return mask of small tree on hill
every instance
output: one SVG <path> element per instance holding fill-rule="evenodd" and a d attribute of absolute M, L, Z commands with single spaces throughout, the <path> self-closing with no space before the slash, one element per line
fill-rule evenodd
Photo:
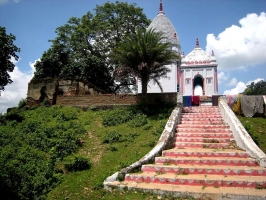
<path fill-rule="evenodd" d="M 266 82 L 262 80 L 256 83 L 253 82 L 249 85 L 247 87 L 243 93 L 245 95 L 266 95 Z"/>

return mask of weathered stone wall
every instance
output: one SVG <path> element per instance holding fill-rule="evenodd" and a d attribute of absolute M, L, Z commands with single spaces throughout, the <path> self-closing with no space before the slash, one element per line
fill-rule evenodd
<path fill-rule="evenodd" d="M 27 105 L 31 106 L 36 105 L 38 105 L 45 100 L 50 102 L 50 104 L 56 104 L 56 98 L 58 91 L 58 82 L 55 80 L 51 78 L 45 78 L 47 79 L 35 80 L 31 80 L 28 84 L 27 101 Z"/>
<path fill-rule="evenodd" d="M 94 95 L 70 96 L 58 96 L 57 99 L 57 103 L 55 104 L 60 104 L 64 105 L 82 107 L 86 107 L 104 105 L 129 105 L 139 103 L 141 98 L 141 94 L 126 94 L 122 95 L 116 94 L 118 95 L 112 94 L 96 94 Z M 177 99 L 177 93 L 167 93 L 159 94 L 155 93 L 157 94 L 147 94 L 148 103 L 151 104 L 157 104 L 163 102 L 172 103 L 176 103 Z"/>
<path fill-rule="evenodd" d="M 56 88 L 58 84 L 54 79 L 41 79 L 40 81 L 35 80 L 31 80 L 28 84 L 28 90 L 27 97 L 29 97 L 35 100 L 39 100 L 41 96 L 41 93 L 42 91 L 45 92 L 48 98 L 51 99 L 53 98 L 53 95 L 56 90 Z"/>
<path fill-rule="evenodd" d="M 141 99 L 141 94 L 104 94 L 104 92 L 92 85 L 81 82 L 77 82 L 69 80 L 40 79 L 36 80 L 32 80 L 28 85 L 27 105 L 33 106 L 34 105 L 39 105 L 46 97 L 46 100 L 50 101 L 50 104 L 58 104 L 70 106 L 84 107 L 110 105 L 129 105 L 138 103 Z M 159 104 L 163 102 L 172 103 L 177 103 L 177 93 L 150 93 L 146 95 L 149 104 Z"/>

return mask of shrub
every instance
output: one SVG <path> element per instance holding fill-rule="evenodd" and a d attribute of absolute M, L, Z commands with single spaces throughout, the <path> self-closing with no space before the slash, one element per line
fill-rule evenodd
<path fill-rule="evenodd" d="M 11 110 L 4 115 L 6 120 L 10 121 L 14 121 L 13 120 L 20 123 L 21 122 L 25 119 L 24 118 L 22 114 L 23 113 L 18 112 L 21 111 L 17 108 L 12 108 Z"/>
<path fill-rule="evenodd" d="M 27 100 L 25 99 L 21 99 L 18 104 L 18 108 L 22 108 L 26 106 L 27 104 Z"/>
<path fill-rule="evenodd" d="M 147 124 L 147 117 L 145 115 L 141 114 L 138 114 L 130 121 L 129 126 L 132 127 L 140 127 L 146 124 Z"/>
<path fill-rule="evenodd" d="M 113 110 L 110 110 L 103 118 L 103 125 L 106 126 L 114 126 L 125 123 L 132 119 L 134 115 L 130 110 L 130 109 L 121 108 L 117 108 Z"/>
<path fill-rule="evenodd" d="M 91 168 L 91 163 L 88 158 L 87 158 L 80 156 L 75 156 L 74 158 L 70 158 L 66 159 L 66 161 L 64 163 L 65 169 L 70 172 L 71 171 L 81 171 L 86 170 Z"/>
<path fill-rule="evenodd" d="M 115 131 L 109 131 L 111 132 L 107 132 L 104 138 L 103 143 L 111 144 L 117 142 L 121 142 L 123 141 L 122 136 L 121 134 Z"/>

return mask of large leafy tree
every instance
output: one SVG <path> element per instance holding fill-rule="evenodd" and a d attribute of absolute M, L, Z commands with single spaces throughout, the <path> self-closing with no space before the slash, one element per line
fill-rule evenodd
<path fill-rule="evenodd" d="M 135 33 L 135 28 L 138 27 L 143 29 L 147 27 L 149 21 L 143 13 L 141 8 L 136 7 L 136 5 L 117 1 L 116 3 L 107 2 L 101 6 L 96 6 L 94 15 L 89 12 L 81 18 L 72 17 L 65 25 L 61 26 L 56 29 L 57 37 L 53 40 L 51 40 L 52 44 L 51 48 L 44 53 L 40 61 L 35 64 L 36 72 L 34 78 L 53 77 L 66 78 L 88 82 L 107 92 L 113 92 L 119 89 L 121 84 L 124 85 L 128 85 L 128 80 L 119 81 L 120 86 L 113 75 L 116 64 L 109 59 L 109 54 L 119 41 L 121 41 L 125 34 Z"/>
<path fill-rule="evenodd" d="M 142 84 L 142 96 L 145 102 L 146 98 L 148 82 L 151 80 L 155 81 L 159 86 L 161 86 L 158 78 L 162 77 L 166 77 L 170 69 L 165 66 L 166 65 L 175 62 L 180 58 L 176 51 L 171 50 L 172 44 L 167 42 L 160 42 L 165 39 L 162 32 L 156 32 L 152 29 L 146 30 L 147 29 L 142 30 L 138 29 L 135 34 L 129 35 L 126 36 L 123 41 L 120 42 L 118 46 L 111 55 L 112 59 L 119 63 L 119 67 L 115 71 L 115 75 L 121 78 L 132 77 L 136 77 L 140 79 Z"/>
<path fill-rule="evenodd" d="M 13 43 L 16 38 L 14 35 L 10 34 L 6 34 L 6 30 L 4 27 L 0 27 L 0 90 L 4 90 L 5 89 L 4 86 L 13 82 L 10 77 L 9 72 L 11 72 L 13 71 L 15 66 L 12 62 L 11 60 L 12 56 L 16 61 L 19 58 L 16 53 L 20 51 L 20 49 L 13 44 Z"/>
<path fill-rule="evenodd" d="M 253 82 L 249 85 L 247 87 L 243 93 L 245 95 L 266 95 L 266 82 L 262 80 L 256 83 Z"/>

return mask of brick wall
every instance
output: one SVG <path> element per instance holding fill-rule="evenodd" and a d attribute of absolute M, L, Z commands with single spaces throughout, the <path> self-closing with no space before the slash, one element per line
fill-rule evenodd
<path fill-rule="evenodd" d="M 104 94 L 96 94 L 94 95 L 70 96 L 57 96 L 57 99 L 56 104 L 60 104 L 69 106 L 86 107 L 104 105 L 128 105 L 135 104 L 139 102 L 141 97 L 141 94 L 128 94 L 124 95 Z M 176 103 L 177 97 L 177 93 L 164 93 L 162 94 L 149 94 L 147 95 L 148 101 L 148 103 L 153 104 L 162 103 L 160 102 Z"/>

